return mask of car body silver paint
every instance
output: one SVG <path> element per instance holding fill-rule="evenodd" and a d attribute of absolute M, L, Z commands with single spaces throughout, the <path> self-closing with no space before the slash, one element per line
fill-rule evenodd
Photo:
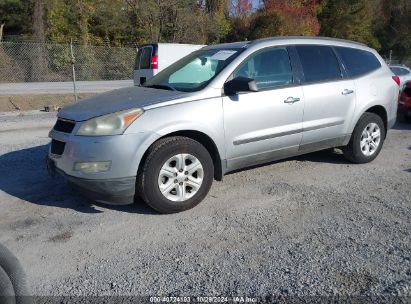
<path fill-rule="evenodd" d="M 148 105 L 171 100 L 180 98 L 188 93 L 160 90 L 135 86 L 137 87 L 129 87 L 111 91 L 91 97 L 62 108 L 58 114 L 59 117 L 76 121 L 83 121 L 95 117 L 132 108 L 141 108 Z"/>
<path fill-rule="evenodd" d="M 62 109 L 57 116 L 62 118 L 77 121 L 76 127 L 70 135 L 52 130 L 49 137 L 66 142 L 66 149 L 63 155 L 55 158 L 56 166 L 70 176 L 92 179 L 103 179 L 135 176 L 144 154 L 151 145 L 160 138 L 179 131 L 195 131 L 205 134 L 214 142 L 223 165 L 223 173 L 251 165 L 335 146 L 346 144 L 358 120 L 365 111 L 374 106 L 381 106 L 386 110 L 389 122 L 395 121 L 398 93 L 398 87 L 391 78 L 392 73 L 381 57 L 373 50 L 364 45 L 341 40 L 289 37 L 237 43 L 225 45 L 237 48 L 245 48 L 243 52 L 235 59 L 201 91 L 189 93 L 139 87 L 132 87 L 114 91 L 93 97 Z M 297 85 L 269 90 L 239 94 L 235 96 L 224 96 L 222 88 L 229 77 L 241 62 L 254 52 L 264 48 L 298 44 L 307 44 L 352 47 L 373 52 L 381 63 L 382 68 L 361 77 L 308 85 Z M 131 108 L 143 108 L 145 112 L 120 136 L 84 137 L 75 135 L 82 121 L 98 116 Z M 107 172 L 87 174 L 72 170 L 75 161 L 105 161 L 112 160 L 111 170 Z M 291 104 L 283 103 L 289 97 L 301 98 L 298 102 Z M 347 95 L 341 94 L 345 89 L 355 91 Z M 222 46 L 209 46 L 208 48 L 217 48 Z"/>

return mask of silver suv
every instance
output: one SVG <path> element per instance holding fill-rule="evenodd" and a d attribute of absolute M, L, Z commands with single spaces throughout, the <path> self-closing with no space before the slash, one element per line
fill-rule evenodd
<path fill-rule="evenodd" d="M 131 204 L 138 195 L 153 208 L 163 213 L 179 212 L 196 206 L 207 194 L 214 179 L 221 180 L 227 172 L 250 166 L 332 147 L 341 147 L 347 160 L 357 163 L 366 163 L 376 158 L 382 147 L 387 131 L 395 123 L 399 90 L 397 79 L 376 51 L 364 45 L 348 41 L 323 38 L 282 37 L 204 47 L 171 65 L 141 86 L 122 89 L 99 95 L 66 107 L 59 112 L 57 122 L 49 135 L 52 139 L 48 160 L 49 170 L 59 172 L 74 186 L 96 201 L 113 204 Z"/>

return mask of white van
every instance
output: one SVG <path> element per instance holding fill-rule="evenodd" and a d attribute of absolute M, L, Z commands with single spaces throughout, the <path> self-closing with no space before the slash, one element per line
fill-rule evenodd
<path fill-rule="evenodd" d="M 205 45 L 182 44 L 166 43 L 156 43 L 152 44 L 146 44 L 139 48 L 138 51 L 135 62 L 134 71 L 134 85 L 138 86 L 155 75 L 159 72 L 178 60 L 191 53 L 205 46 Z"/>

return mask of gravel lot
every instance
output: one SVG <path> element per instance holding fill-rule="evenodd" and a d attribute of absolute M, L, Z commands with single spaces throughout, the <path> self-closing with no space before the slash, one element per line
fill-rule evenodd
<path fill-rule="evenodd" d="M 20 259 L 27 272 L 33 295 L 170 295 L 214 296 L 325 295 L 392 295 L 411 296 L 411 125 L 398 124 L 390 131 L 381 154 L 374 162 L 364 165 L 355 165 L 345 162 L 339 154 L 328 150 L 227 175 L 222 182 L 215 182 L 206 200 L 194 209 L 175 215 L 159 215 L 140 202 L 130 206 L 114 207 L 93 204 L 72 192 L 61 178 L 52 179 L 47 176 L 44 160 L 49 140 L 47 134 L 55 119 L 55 113 L 26 112 L 23 116 L 12 113 L 0 114 L 0 241 L 11 249 Z"/>

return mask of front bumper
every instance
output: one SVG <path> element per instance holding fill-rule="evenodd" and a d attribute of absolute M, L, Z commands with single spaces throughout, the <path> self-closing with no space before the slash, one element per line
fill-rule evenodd
<path fill-rule="evenodd" d="M 109 179 L 88 179 L 71 176 L 67 174 L 63 171 L 57 168 L 54 160 L 47 156 L 46 161 L 49 174 L 53 176 L 57 173 L 64 177 L 73 188 L 86 197 L 94 201 L 114 205 L 125 205 L 133 203 L 134 201 L 136 189 L 136 177 L 132 177 Z"/>
<path fill-rule="evenodd" d="M 152 141 L 158 135 L 152 132 L 143 132 L 113 136 L 90 137 L 80 136 L 75 136 L 78 124 L 72 133 L 64 133 L 54 130 L 50 130 L 49 137 L 53 140 L 61 143 L 60 149 L 53 149 L 51 144 L 47 159 L 50 174 L 58 173 L 64 177 L 74 188 L 90 199 L 100 202 L 111 204 L 126 204 L 133 203 L 136 190 L 136 177 L 140 161 L 144 153 Z M 89 173 L 76 170 L 74 167 L 77 162 L 98 162 L 101 161 L 111 161 L 110 169 L 107 171 Z"/>

